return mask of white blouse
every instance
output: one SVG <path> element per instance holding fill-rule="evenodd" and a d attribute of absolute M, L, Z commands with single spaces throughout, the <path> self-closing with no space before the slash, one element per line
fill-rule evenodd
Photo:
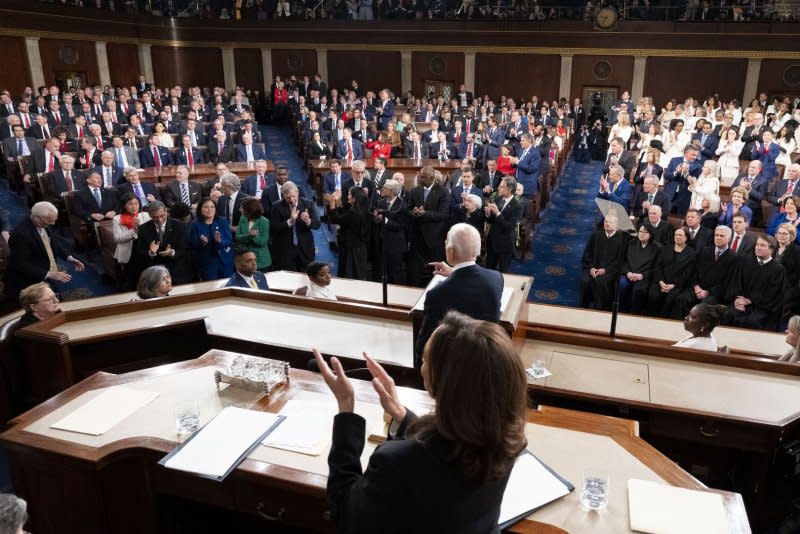
<path fill-rule="evenodd" d="M 695 337 L 690 335 L 676 343 L 672 346 L 686 348 L 691 348 L 697 350 L 702 350 L 716 352 L 718 351 L 718 346 L 712 332 L 708 337 Z"/>
<path fill-rule="evenodd" d="M 309 281 L 307 287 L 306 296 L 316 298 L 330 300 L 338 300 L 336 296 L 332 292 L 329 286 L 321 286 L 313 282 Z"/>

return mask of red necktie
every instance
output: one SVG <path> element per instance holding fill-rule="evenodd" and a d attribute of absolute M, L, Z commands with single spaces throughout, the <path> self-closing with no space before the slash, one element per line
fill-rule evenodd
<path fill-rule="evenodd" d="M 158 149 L 155 147 L 153 147 L 153 153 L 155 165 L 157 167 L 161 167 L 162 164 L 161 161 L 160 155 Z"/>
<path fill-rule="evenodd" d="M 194 167 L 194 162 L 193 157 L 192 150 L 193 149 L 190 148 L 186 149 L 187 163 L 190 167 Z"/>
<path fill-rule="evenodd" d="M 740 239 L 740 236 L 738 235 L 736 235 L 732 245 L 732 250 L 735 254 L 738 250 L 739 243 Z"/>
<path fill-rule="evenodd" d="M 347 143 L 347 159 L 352 160 L 353 158 L 352 144 L 349 140 Z"/>
<path fill-rule="evenodd" d="M 60 113 L 56 112 L 55 117 L 57 124 L 61 125 Z"/>
<path fill-rule="evenodd" d="M 470 159 L 472 158 L 472 144 L 469 144 L 467 150 L 466 158 Z"/>
<path fill-rule="evenodd" d="M 23 117 L 23 121 L 26 129 L 29 128 L 30 128 L 30 123 L 28 114 L 24 114 Z"/>
<path fill-rule="evenodd" d="M 266 187 L 265 179 L 263 175 L 259 175 L 260 188 L 262 191 L 267 188 Z"/>
<path fill-rule="evenodd" d="M 49 160 L 48 165 L 48 172 L 53 172 L 55 169 L 55 158 L 52 153 L 48 152 L 48 156 Z"/>
<path fill-rule="evenodd" d="M 78 132 L 78 139 L 83 138 L 83 127 L 78 126 L 77 128 Z"/>
<path fill-rule="evenodd" d="M 97 141 L 98 145 L 97 145 L 100 150 L 102 150 L 104 149 L 103 145 L 102 140 L 99 136 L 97 139 Z"/>
<path fill-rule="evenodd" d="M 457 133 L 455 139 L 456 144 L 460 144 L 460 138 L 461 134 L 459 133 Z"/>
<path fill-rule="evenodd" d="M 74 185 L 70 175 L 70 171 L 67 171 L 64 176 L 67 187 L 67 191 L 73 191 L 74 187 Z"/>
<path fill-rule="evenodd" d="M 218 154 L 220 157 L 223 150 L 223 145 L 222 143 L 218 143 Z"/>
<path fill-rule="evenodd" d="M 787 187 L 786 195 L 792 195 L 793 191 L 795 187 L 795 181 L 790 181 Z"/>

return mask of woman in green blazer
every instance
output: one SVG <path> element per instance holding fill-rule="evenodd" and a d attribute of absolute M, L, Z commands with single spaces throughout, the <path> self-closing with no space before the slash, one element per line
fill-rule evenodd
<path fill-rule="evenodd" d="M 269 247 L 270 223 L 263 215 L 263 209 L 259 200 L 255 198 L 246 198 L 241 205 L 241 217 L 235 238 L 237 246 L 255 252 L 258 271 L 267 272 L 272 263 Z"/>

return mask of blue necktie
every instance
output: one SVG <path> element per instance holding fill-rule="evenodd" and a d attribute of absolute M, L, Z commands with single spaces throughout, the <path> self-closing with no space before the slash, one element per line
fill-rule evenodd
<path fill-rule="evenodd" d="M 17 155 L 18 157 L 23 155 L 24 148 L 23 147 L 23 140 L 19 139 L 17 143 Z"/>
<path fill-rule="evenodd" d="M 426 202 L 430 192 L 430 189 L 426 188 L 424 188 L 423 191 L 423 201 Z"/>
<path fill-rule="evenodd" d="M 144 206 L 147 204 L 147 200 L 143 192 L 142 188 L 140 184 L 135 184 L 134 189 L 135 194 L 138 199 L 139 199 L 142 206 Z"/>
<path fill-rule="evenodd" d="M 98 206 L 98 207 L 102 207 L 102 202 L 100 193 L 99 189 L 95 188 L 94 190 L 93 188 L 93 195 L 95 199 Z"/>
<path fill-rule="evenodd" d="M 297 246 L 299 243 L 297 232 L 297 227 L 298 221 L 296 220 L 294 224 L 292 226 L 292 242 L 294 246 Z"/>
<path fill-rule="evenodd" d="M 122 153 L 122 148 L 117 148 L 117 167 L 121 169 L 123 171 L 125 167 L 123 158 Z"/>

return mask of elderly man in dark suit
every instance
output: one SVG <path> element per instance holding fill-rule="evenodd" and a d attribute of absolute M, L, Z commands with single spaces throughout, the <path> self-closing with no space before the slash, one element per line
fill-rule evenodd
<path fill-rule="evenodd" d="M 66 154 L 60 157 L 60 167 L 53 172 L 47 174 L 45 177 L 46 198 L 54 202 L 58 202 L 62 204 L 61 197 L 68 192 L 75 191 L 85 186 L 86 183 L 85 178 L 81 172 L 74 169 L 74 165 L 75 159 L 71 156 Z"/>
<path fill-rule="evenodd" d="M 661 206 L 662 214 L 662 218 L 666 221 L 670 212 L 670 202 L 666 195 L 658 188 L 659 179 L 654 176 L 649 176 L 644 179 L 642 188 L 633 199 L 630 214 L 638 219 L 639 223 L 644 223 L 647 217 L 650 206 L 655 205 Z"/>
<path fill-rule="evenodd" d="M 118 209 L 116 191 L 103 187 L 102 179 L 99 173 L 95 171 L 91 171 L 86 178 L 86 186 L 78 190 L 75 196 L 75 201 L 74 205 L 75 215 L 88 222 L 98 222 L 104 220 L 112 220 L 116 214 Z"/>
<path fill-rule="evenodd" d="M 146 208 L 152 202 L 162 200 L 159 191 L 151 181 L 142 182 L 136 169 L 130 167 L 125 170 L 125 182 L 117 188 L 118 201 L 120 201 L 128 195 L 132 195 L 139 199 L 142 208 Z"/>
<path fill-rule="evenodd" d="M 486 263 L 487 268 L 495 269 L 501 272 L 508 272 L 515 249 L 516 235 L 516 227 L 522 217 L 523 207 L 513 196 L 516 189 L 516 180 L 511 177 L 507 177 L 502 180 L 498 190 L 498 196 L 494 202 L 490 202 L 485 208 L 486 220 L 491 225 L 487 238 L 486 248 L 487 252 Z"/>
<path fill-rule="evenodd" d="M 393 179 L 387 179 L 380 190 L 380 199 L 377 203 L 375 213 L 375 220 L 381 233 L 381 243 L 385 250 L 384 260 L 386 264 L 386 271 L 388 283 L 397 284 L 405 284 L 405 278 L 403 274 L 404 257 L 408 249 L 408 231 L 410 222 L 407 205 L 399 196 L 402 190 L 401 184 Z"/>
<path fill-rule="evenodd" d="M 281 188 L 281 200 L 275 202 L 271 208 L 271 219 L 270 230 L 272 241 L 272 253 L 276 268 L 304 272 L 308 265 L 315 257 L 315 251 L 312 230 L 320 228 L 320 221 L 314 203 L 310 200 L 300 197 L 298 188 L 293 182 L 287 181 Z"/>
<path fill-rule="evenodd" d="M 409 284 L 419 286 L 424 286 L 423 273 L 427 263 L 444 260 L 445 252 L 443 244 L 444 227 L 449 215 L 449 207 L 450 195 L 444 186 L 436 182 L 434 168 L 427 166 L 421 169 L 419 175 L 420 184 L 409 193 L 409 210 L 411 217 L 409 269 Z"/>
<path fill-rule="evenodd" d="M 38 202 L 32 207 L 30 216 L 17 225 L 11 235 L 9 242 L 9 263 L 5 278 L 5 295 L 11 299 L 16 299 L 20 291 L 29 285 L 46 280 L 52 284 L 65 283 L 71 280 L 71 275 L 58 269 L 56 258 L 60 258 L 72 264 L 77 272 L 84 269 L 84 263 L 71 255 L 58 238 L 52 235 L 49 229 L 58 219 L 58 209 L 50 202 Z"/>
<path fill-rule="evenodd" d="M 151 220 L 140 226 L 137 240 L 134 248 L 132 260 L 135 269 L 139 272 L 152 265 L 164 265 L 170 272 L 174 284 L 187 283 L 193 281 L 193 271 L 189 261 L 187 242 L 188 233 L 185 225 L 179 221 L 168 217 L 166 206 L 161 201 L 155 201 L 150 204 L 149 211 Z"/>
<path fill-rule="evenodd" d="M 236 161 L 236 151 L 233 145 L 227 141 L 227 133 L 223 130 L 217 130 L 214 139 L 209 141 L 207 148 L 208 152 L 208 158 L 211 163 L 227 163 Z"/>
<path fill-rule="evenodd" d="M 481 241 L 479 232 L 473 227 L 463 222 L 452 226 L 447 235 L 445 246 L 447 263 L 437 261 L 434 266 L 434 273 L 448 277 L 426 293 L 422 323 L 415 344 L 415 366 L 419 368 L 424 347 L 433 332 L 448 311 L 455 310 L 480 320 L 499 322 L 501 299 L 504 282 L 501 273 L 477 266 L 475 260 L 480 255 Z"/>
<path fill-rule="evenodd" d="M 176 170 L 176 180 L 168 184 L 164 194 L 164 202 L 168 208 L 172 208 L 175 204 L 182 203 L 195 209 L 202 195 L 202 186 L 197 183 L 189 181 L 189 169 L 184 165 L 180 165 Z"/>

